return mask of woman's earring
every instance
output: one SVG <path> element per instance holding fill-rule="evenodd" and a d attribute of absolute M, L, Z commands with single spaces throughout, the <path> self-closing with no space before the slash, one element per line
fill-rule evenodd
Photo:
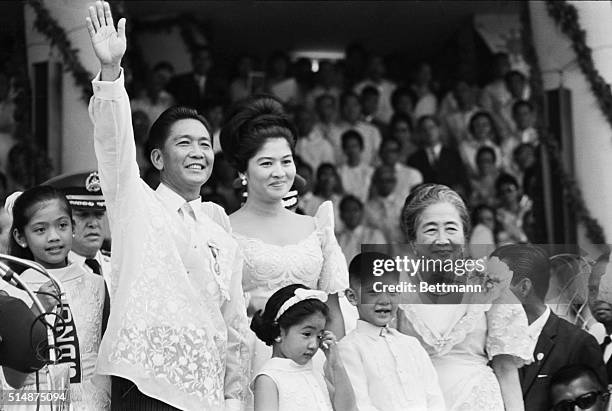
<path fill-rule="evenodd" d="M 282 340 L 281 336 L 277 336 L 274 340 L 275 342 L 280 343 Z"/>
<path fill-rule="evenodd" d="M 239 174 L 241 181 L 241 185 L 246 187 L 247 183 L 246 175 L 241 173 Z"/>

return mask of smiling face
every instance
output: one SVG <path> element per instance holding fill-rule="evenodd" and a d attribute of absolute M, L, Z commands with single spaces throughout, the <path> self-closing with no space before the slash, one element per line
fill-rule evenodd
<path fill-rule="evenodd" d="M 73 209 L 74 227 L 74 237 L 72 246 L 72 250 L 76 253 L 87 258 L 93 258 L 101 247 L 104 240 L 104 236 L 102 228 L 102 223 L 105 213 L 104 211 L 90 210 L 85 210 Z"/>
<path fill-rule="evenodd" d="M 182 119 L 174 123 L 170 128 L 168 137 L 165 142 L 162 150 L 154 149 L 151 154 L 153 163 L 157 169 L 161 171 L 161 181 L 186 199 L 191 200 L 189 193 L 199 192 L 201 186 L 207 181 L 211 174 L 214 160 L 211 137 L 207 129 L 200 121 L 193 119 Z"/>
<path fill-rule="evenodd" d="M 354 291 L 356 302 L 351 301 L 357 308 L 360 319 L 378 327 L 383 327 L 390 323 L 395 316 L 397 311 L 399 294 L 395 292 L 381 292 L 378 286 L 375 290 L 373 282 L 369 282 Z M 391 281 L 385 278 L 390 276 L 377 277 L 376 280 L 388 285 L 393 283 L 397 284 L 397 281 Z"/>
<path fill-rule="evenodd" d="M 458 210 L 451 204 L 447 202 L 440 202 L 431 205 L 424 209 L 421 215 L 417 220 L 416 236 L 415 241 L 415 249 L 417 253 L 417 257 L 423 256 L 435 259 L 455 259 L 460 257 L 462 252 L 462 247 L 465 241 L 463 224 Z"/>
<path fill-rule="evenodd" d="M 33 206 L 32 215 L 22 232 L 16 230 L 12 233 L 16 241 L 20 246 L 29 248 L 33 255 L 35 260 L 46 268 L 60 268 L 65 267 L 67 255 L 71 248 L 73 231 L 70 217 L 64 204 L 57 199 L 52 199 Z"/>
<path fill-rule="evenodd" d="M 316 353 L 319 347 L 319 337 L 322 333 L 326 324 L 326 318 L 322 313 L 316 312 L 307 317 L 302 321 L 286 329 L 281 328 L 280 333 L 281 340 L 280 343 L 276 343 L 274 349 L 280 358 L 288 358 L 301 365 L 307 364 Z"/>
<path fill-rule="evenodd" d="M 296 168 L 293 159 L 293 155 L 288 142 L 285 138 L 280 137 L 278 138 L 271 138 L 267 140 L 256 154 L 248 161 L 246 173 L 248 184 L 248 197 L 247 201 L 254 199 L 262 200 L 267 202 L 272 201 L 280 201 L 289 191 L 293 184 L 296 172 Z"/>

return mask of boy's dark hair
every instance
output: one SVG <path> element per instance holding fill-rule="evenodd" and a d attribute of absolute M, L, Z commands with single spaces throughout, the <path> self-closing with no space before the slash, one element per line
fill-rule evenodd
<path fill-rule="evenodd" d="M 502 186 L 505 185 L 509 184 L 514 185 L 516 189 L 520 188 L 519 184 L 516 178 L 510 174 L 504 173 L 500 175 L 499 176 L 495 182 L 495 188 L 497 193 L 501 192 L 500 191 Z"/>
<path fill-rule="evenodd" d="M 371 284 L 376 281 L 382 280 L 383 277 L 386 281 L 391 280 L 397 282 L 400 274 L 396 271 L 385 271 L 382 275 L 378 276 L 374 275 L 373 272 L 375 261 L 383 260 L 384 261 L 393 259 L 388 255 L 378 252 L 364 252 L 356 255 L 351 261 L 349 265 L 349 279 L 350 287 L 354 289 L 359 289 L 364 285 Z"/>

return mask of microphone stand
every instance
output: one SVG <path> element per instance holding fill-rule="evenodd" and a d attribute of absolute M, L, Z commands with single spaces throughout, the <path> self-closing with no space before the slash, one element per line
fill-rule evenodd
<path fill-rule="evenodd" d="M 57 292 L 60 307 L 65 299 L 65 292 L 60 282 L 41 265 L 35 262 L 4 254 L 0 254 L 0 276 L 5 281 L 12 285 L 16 285 L 25 291 L 33 302 L 35 307 L 40 311 L 41 315 L 47 314 L 47 319 L 49 315 L 43 306 L 36 294 L 3 260 L 12 262 L 16 264 L 30 268 L 38 272 L 50 280 Z M 49 368 L 49 364 L 57 364 L 56 341 L 54 330 L 54 326 L 48 320 L 43 322 L 47 330 L 47 338 L 49 349 L 49 360 L 46 365 L 47 383 L 50 392 L 57 391 L 59 387 L 55 387 L 54 379 Z M 65 397 L 60 397 L 61 402 L 54 406 L 55 399 L 51 400 L 50 409 L 59 411 L 64 409 L 64 403 Z M 60 386 L 65 386 L 64 382 L 60 382 Z M 40 404 L 37 400 L 37 409 Z"/>

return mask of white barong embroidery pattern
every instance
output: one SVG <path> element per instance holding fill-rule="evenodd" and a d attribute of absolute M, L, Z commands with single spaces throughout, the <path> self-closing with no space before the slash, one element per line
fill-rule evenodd
<path fill-rule="evenodd" d="M 218 246 L 217 261 L 221 273 L 220 277 L 203 268 L 204 278 L 188 274 L 175 243 L 173 221 L 157 195 L 139 178 L 128 97 L 123 86 L 123 73 L 113 82 L 93 81 L 94 94 L 89 109 L 94 126 L 95 148 L 113 236 L 113 309 L 105 337 L 102 342 L 97 367 L 97 372 L 120 376 L 133 381 L 143 393 L 178 408 L 190 410 L 218 410 L 231 407 L 236 407 L 244 400 L 247 388 L 248 352 L 244 338 L 248 331 L 245 306 L 241 288 L 241 261 L 236 243 L 226 231 L 229 226 L 226 216 L 220 208 L 209 203 L 202 203 L 198 224 L 204 224 L 206 236 Z M 214 258 L 205 243 L 200 245 L 203 260 Z"/>

